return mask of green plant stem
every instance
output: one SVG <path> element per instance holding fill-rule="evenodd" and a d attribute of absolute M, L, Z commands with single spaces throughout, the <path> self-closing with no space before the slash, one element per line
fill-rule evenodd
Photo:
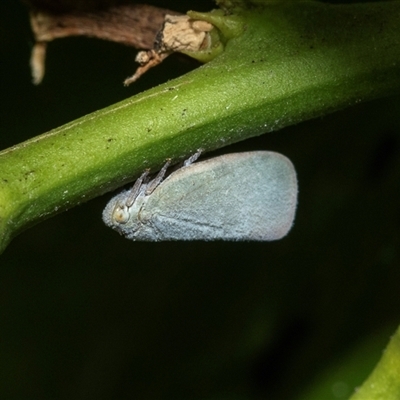
<path fill-rule="evenodd" d="M 398 400 L 400 397 L 400 327 L 398 329 L 390 341 L 381 359 L 369 377 L 363 384 L 354 394 L 349 400 Z"/>
<path fill-rule="evenodd" d="M 157 169 L 168 156 L 177 161 L 193 153 L 199 148 L 210 150 L 257 135 L 274 130 L 370 99 L 388 95 L 400 89 L 400 2 L 386 2 L 350 5 L 333 5 L 306 1 L 302 2 L 272 2 L 262 8 L 234 9 L 236 21 L 242 20 L 243 34 L 228 40 L 223 53 L 207 64 L 188 74 L 8 149 L 0 153 L 0 252 L 14 235 L 41 220 L 115 188 L 135 178 L 147 167 Z"/>

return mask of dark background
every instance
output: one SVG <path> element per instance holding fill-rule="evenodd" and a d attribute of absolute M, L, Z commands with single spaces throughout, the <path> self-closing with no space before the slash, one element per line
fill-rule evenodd
<path fill-rule="evenodd" d="M 299 181 L 299 206 L 294 228 L 284 240 L 268 243 L 134 243 L 122 238 L 102 223 L 100 213 L 112 194 L 98 198 L 33 227 L 16 238 L 0 258 L 0 398 L 5 399 L 244 399 L 248 398 L 293 399 L 331 362 L 338 362 L 362 340 L 372 337 L 371 346 L 352 373 L 342 378 L 349 388 L 343 397 L 334 396 L 329 384 L 324 399 L 345 398 L 355 384 L 360 384 L 379 357 L 389 337 L 380 333 L 394 331 L 400 320 L 400 209 L 400 104 L 398 96 L 359 105 L 317 120 L 310 121 L 225 148 L 223 152 L 258 149 L 279 151 L 289 157 L 296 167 Z M 44 82 L 37 88 L 30 83 L 29 58 L 33 39 L 30 31 L 27 7 L 17 0 L 2 0 L 0 6 L 1 150 L 196 68 L 198 63 L 182 56 L 173 56 L 128 88 L 123 87 L 122 81 L 134 72 L 136 50 L 120 45 L 86 38 L 62 39 L 49 44 Z M 214 6 L 211 1 L 188 5 L 202 12 Z M 163 6 L 185 11 L 185 4 L 158 2 Z"/>

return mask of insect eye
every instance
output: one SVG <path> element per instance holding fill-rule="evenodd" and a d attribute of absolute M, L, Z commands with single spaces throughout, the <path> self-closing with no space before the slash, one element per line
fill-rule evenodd
<path fill-rule="evenodd" d="M 124 224 L 127 223 L 130 217 L 129 210 L 128 212 L 128 207 L 119 205 L 116 205 L 113 212 L 113 220 L 118 223 L 120 224 Z"/>

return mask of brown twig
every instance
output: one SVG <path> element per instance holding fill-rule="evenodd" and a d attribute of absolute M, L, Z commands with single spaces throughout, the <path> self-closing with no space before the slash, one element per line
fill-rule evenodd
<path fill-rule="evenodd" d="M 178 15 L 178 13 L 165 9 L 143 4 L 126 5 L 114 6 L 107 9 L 94 12 L 73 12 L 65 14 L 52 14 L 48 12 L 38 11 L 31 12 L 31 25 L 37 42 L 48 42 L 58 38 L 80 35 L 102 39 L 120 43 L 137 48 L 144 49 L 151 49 L 158 32 L 162 27 L 166 13 Z"/>
<path fill-rule="evenodd" d="M 127 86 L 135 81 L 151 68 L 161 63 L 166 57 L 174 52 L 179 52 L 190 51 L 194 52 L 203 49 L 208 49 L 211 45 L 211 39 L 208 33 L 213 29 L 213 25 L 205 21 L 196 21 L 185 15 L 169 15 L 168 13 L 165 17 L 163 27 L 158 33 L 152 49 L 147 51 L 143 51 L 139 52 L 135 60 L 140 64 L 134 75 L 128 78 L 124 81 L 124 85 Z"/>
<path fill-rule="evenodd" d="M 45 71 L 45 66 L 46 43 L 55 39 L 73 36 L 84 36 L 107 40 L 142 49 L 152 49 L 157 34 L 162 28 L 166 14 L 178 15 L 179 13 L 165 9 L 143 4 L 125 5 L 115 6 L 95 12 L 78 11 L 58 14 L 47 11 L 36 10 L 31 12 L 31 25 L 35 38 L 36 43 L 32 51 L 31 62 L 33 81 L 36 85 L 42 81 Z"/>

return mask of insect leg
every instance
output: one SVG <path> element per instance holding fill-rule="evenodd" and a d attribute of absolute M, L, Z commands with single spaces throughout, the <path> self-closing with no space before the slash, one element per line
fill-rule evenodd
<path fill-rule="evenodd" d="M 195 162 L 200 156 L 203 151 L 203 149 L 201 148 L 199 149 L 198 149 L 196 153 L 195 153 L 190 157 L 186 160 L 184 162 L 183 166 L 188 166 Z"/>
<path fill-rule="evenodd" d="M 156 187 L 160 184 L 164 177 L 167 170 L 167 169 L 171 163 L 171 159 L 167 159 L 166 163 L 165 164 L 154 179 L 150 182 L 146 190 L 145 194 L 148 195 L 152 193 Z"/>
<path fill-rule="evenodd" d="M 143 173 L 136 181 L 130 192 L 129 196 L 126 201 L 126 205 L 127 207 L 131 207 L 135 201 L 138 195 L 144 179 L 146 178 L 149 173 L 150 169 L 146 169 Z"/>

